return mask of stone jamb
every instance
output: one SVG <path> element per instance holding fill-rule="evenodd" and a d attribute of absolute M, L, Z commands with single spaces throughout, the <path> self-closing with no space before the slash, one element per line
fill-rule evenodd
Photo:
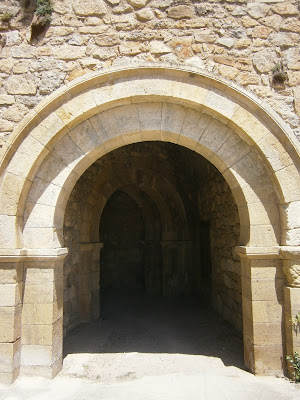
<path fill-rule="evenodd" d="M 80 243 L 80 289 L 79 314 L 80 322 L 95 322 L 99 320 L 100 316 L 100 253 L 104 243 L 91 242 L 89 243 Z"/>
<path fill-rule="evenodd" d="M 296 323 L 295 325 L 292 320 L 300 311 L 300 247 L 294 247 L 282 246 L 280 250 L 280 254 L 283 260 L 283 268 L 285 275 L 284 300 L 285 337 L 286 339 L 286 355 L 294 356 L 294 352 L 297 351 L 300 353 L 300 325 Z M 292 368 L 290 363 L 288 363 L 287 367 L 290 374 L 292 377 Z"/>
<path fill-rule="evenodd" d="M 2 333 L 0 345 L 0 382 L 11 383 L 18 377 L 19 372 L 53 377 L 58 373 L 62 365 L 62 315 L 63 261 L 67 253 L 67 248 L 57 249 L 9 249 L 0 251 L 0 313 L 9 317 L 11 320 Z"/>
<path fill-rule="evenodd" d="M 285 367 L 284 355 L 285 355 L 284 327 L 283 308 L 283 295 L 284 277 L 282 269 L 282 261 L 280 255 L 280 246 L 266 247 L 267 248 L 236 246 L 235 251 L 240 256 L 242 271 L 241 275 L 242 286 L 243 328 L 244 350 L 244 358 L 246 366 L 255 374 L 270 375 L 281 374 Z"/>

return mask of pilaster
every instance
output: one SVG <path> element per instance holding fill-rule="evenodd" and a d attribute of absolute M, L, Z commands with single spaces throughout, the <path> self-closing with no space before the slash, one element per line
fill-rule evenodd
<path fill-rule="evenodd" d="M 300 247 L 293 247 L 283 246 L 280 252 L 283 259 L 283 267 L 286 279 L 284 290 L 284 308 L 285 328 L 286 350 L 286 354 L 293 356 L 295 351 L 300 352 L 300 323 L 295 318 L 298 313 L 300 313 Z M 290 374 L 292 374 L 292 369 L 289 362 L 287 366 Z"/>
<path fill-rule="evenodd" d="M 268 247 L 264 248 L 256 247 L 236 247 L 236 251 L 241 258 L 242 274 L 242 296 L 243 318 L 244 356 L 246 366 L 255 374 L 268 375 L 274 375 L 282 372 L 283 368 L 284 345 L 283 332 L 284 328 L 283 311 L 283 296 L 284 276 L 279 251 L 279 247 Z"/>

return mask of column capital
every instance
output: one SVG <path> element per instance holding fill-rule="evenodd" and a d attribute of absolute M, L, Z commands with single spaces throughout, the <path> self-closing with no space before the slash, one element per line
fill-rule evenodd
<path fill-rule="evenodd" d="M 300 288 L 300 246 L 282 246 L 280 250 L 281 257 L 283 258 L 283 268 L 286 278 L 286 282 L 289 287 L 293 287 Z"/>
<path fill-rule="evenodd" d="M 64 259 L 68 253 L 68 248 L 44 249 L 28 249 L 24 248 L 22 249 L 0 249 L 0 263 L 14 262 L 27 261 L 51 261 L 59 259 Z"/>
<path fill-rule="evenodd" d="M 259 259 L 270 259 L 280 258 L 280 246 L 260 247 L 237 246 L 236 246 L 235 248 L 235 252 L 242 258 Z"/>

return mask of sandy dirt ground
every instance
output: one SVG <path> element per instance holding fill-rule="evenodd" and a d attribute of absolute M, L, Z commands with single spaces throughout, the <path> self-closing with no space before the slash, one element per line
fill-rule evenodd
<path fill-rule="evenodd" d="M 245 370 L 243 362 L 243 344 L 241 336 L 213 312 L 190 299 L 163 300 L 146 296 L 115 296 L 104 298 L 102 317 L 100 323 L 82 325 L 64 340 L 64 358 L 63 369 L 54 380 L 22 376 L 11 386 L 0 385 L 0 400 L 64 400 L 68 399 L 79 400 L 91 399 L 112 400 L 146 400 L 169 399 L 200 400 L 204 399 L 221 400 L 249 399 L 292 400 L 300 400 L 300 385 L 293 384 L 284 378 L 254 376 Z"/>

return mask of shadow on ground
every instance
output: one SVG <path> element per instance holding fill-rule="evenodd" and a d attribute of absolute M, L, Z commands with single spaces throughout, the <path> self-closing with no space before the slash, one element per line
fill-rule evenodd
<path fill-rule="evenodd" d="M 212 310 L 204 307 L 199 299 L 182 297 L 173 299 L 145 295 L 135 296 L 114 294 L 102 297 L 102 315 L 99 323 L 91 324 L 83 324 L 64 339 L 64 357 L 70 354 L 83 353 L 95 354 L 124 353 L 141 353 L 197 355 L 220 358 L 225 366 L 234 366 L 245 370 L 243 358 L 243 341 L 241 336 L 234 328 L 224 321 Z"/>

